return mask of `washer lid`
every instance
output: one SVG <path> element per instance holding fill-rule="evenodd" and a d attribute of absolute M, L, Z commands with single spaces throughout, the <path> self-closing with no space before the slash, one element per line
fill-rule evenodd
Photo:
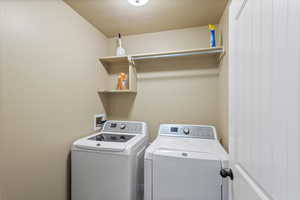
<path fill-rule="evenodd" d="M 109 136 L 113 136 L 117 139 L 125 135 L 121 134 L 108 134 L 101 132 L 103 133 L 99 133 L 77 140 L 73 145 L 78 148 L 83 149 L 101 151 L 105 151 L 120 152 L 125 151 L 127 147 L 131 142 L 136 141 L 137 137 L 137 135 L 126 135 L 125 139 L 121 141 L 120 142 L 120 138 L 118 141 L 114 141 L 114 139 L 108 139 L 104 142 L 101 137 L 100 140 L 98 137 L 102 135 Z"/>
<path fill-rule="evenodd" d="M 109 142 L 100 142 L 90 141 L 85 144 L 80 143 L 76 144 L 73 144 L 77 147 L 81 149 L 93 150 L 100 151 L 106 151 L 117 152 L 121 152 L 125 150 L 127 146 L 121 143 Z"/>

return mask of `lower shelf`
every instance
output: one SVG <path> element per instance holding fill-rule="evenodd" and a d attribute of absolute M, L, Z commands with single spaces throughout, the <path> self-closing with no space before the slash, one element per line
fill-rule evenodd
<path fill-rule="evenodd" d="M 133 93 L 133 94 L 137 93 L 137 91 L 131 90 L 102 90 L 104 91 L 99 91 L 99 93 L 109 94 L 113 94 L 128 93 Z"/>

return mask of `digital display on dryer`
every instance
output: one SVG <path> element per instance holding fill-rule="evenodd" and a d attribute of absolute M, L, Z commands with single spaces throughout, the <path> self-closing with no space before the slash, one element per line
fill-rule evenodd
<path fill-rule="evenodd" d="M 171 127 L 170 131 L 173 132 L 178 132 L 178 127 Z"/>

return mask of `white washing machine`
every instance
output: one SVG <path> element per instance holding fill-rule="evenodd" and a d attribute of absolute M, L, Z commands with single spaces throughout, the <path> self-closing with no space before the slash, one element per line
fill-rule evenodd
<path fill-rule="evenodd" d="M 147 149 L 145 155 L 145 200 L 228 200 L 228 178 L 224 178 L 227 176 L 233 177 L 229 170 L 227 170 L 229 163 L 228 155 L 219 142 L 217 138 L 216 130 L 213 126 L 193 125 L 164 124 L 160 125 L 158 136 L 152 144 Z"/>
<path fill-rule="evenodd" d="M 144 181 L 144 153 L 148 143 L 148 136 L 147 127 L 144 122 L 122 121 L 107 121 L 104 125 L 103 130 L 96 134 L 80 139 L 73 143 L 71 159 L 72 161 L 71 171 L 72 179 L 71 188 L 72 200 L 131 200 L 142 199 L 143 195 Z"/>

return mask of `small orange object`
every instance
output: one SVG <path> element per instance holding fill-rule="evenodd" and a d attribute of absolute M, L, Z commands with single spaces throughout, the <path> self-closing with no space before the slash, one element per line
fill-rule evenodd
<path fill-rule="evenodd" d="M 127 84 L 128 86 L 127 81 L 127 75 L 124 73 L 120 73 L 119 77 L 118 75 L 118 80 L 117 89 L 120 90 L 126 90 L 127 88 Z"/>

